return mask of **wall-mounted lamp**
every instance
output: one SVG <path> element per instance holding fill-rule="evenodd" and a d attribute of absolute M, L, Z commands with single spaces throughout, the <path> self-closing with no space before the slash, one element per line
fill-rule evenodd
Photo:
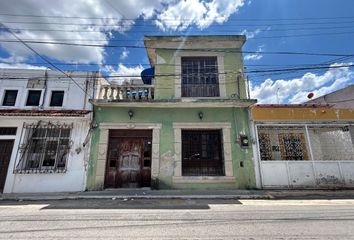
<path fill-rule="evenodd" d="M 199 112 L 198 115 L 199 119 L 202 120 L 203 118 L 203 112 Z"/>
<path fill-rule="evenodd" d="M 91 129 L 95 129 L 99 127 L 98 123 L 96 122 L 92 122 L 91 125 Z"/>
<path fill-rule="evenodd" d="M 130 119 L 134 116 L 134 112 L 131 110 L 129 110 L 128 113 Z"/>

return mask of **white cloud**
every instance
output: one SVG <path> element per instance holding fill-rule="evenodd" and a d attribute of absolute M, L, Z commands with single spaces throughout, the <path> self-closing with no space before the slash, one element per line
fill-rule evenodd
<path fill-rule="evenodd" d="M 276 80 L 268 79 L 258 85 L 251 84 L 251 97 L 258 99 L 259 103 L 283 103 L 301 103 L 307 101 L 307 96 L 309 92 L 313 92 L 316 97 L 326 94 L 346 86 L 349 82 L 354 80 L 354 71 L 347 67 L 341 68 L 331 68 L 321 75 L 319 75 L 312 73 L 305 73 L 302 77 L 285 80 L 281 79 Z M 342 66 L 344 63 L 339 64 L 333 64 L 330 66 Z M 351 63 L 345 63 L 346 64 L 353 64 Z"/>
<path fill-rule="evenodd" d="M 29 64 L 21 63 L 14 63 L 16 64 L 12 63 L 10 64 L 8 63 L 0 63 L 0 69 L 41 69 L 43 70 L 48 68 L 44 66 L 34 66 Z"/>
<path fill-rule="evenodd" d="M 255 61 L 259 60 L 264 56 L 258 53 L 253 53 L 255 54 L 249 54 L 245 55 L 244 59 L 247 60 L 251 60 Z"/>
<path fill-rule="evenodd" d="M 136 81 L 142 80 L 141 79 L 140 75 L 144 68 L 144 67 L 140 65 L 133 67 L 128 67 L 121 63 L 120 63 L 116 69 L 110 66 L 105 67 L 102 71 L 108 73 L 109 75 L 109 79 L 110 81 L 118 84 L 122 84 L 124 82 L 128 82 L 128 84 L 131 80 Z"/>
<path fill-rule="evenodd" d="M 18 56 L 9 56 L 11 57 L 4 58 L 0 57 L 0 61 L 4 63 L 18 63 L 22 62 L 26 60 L 24 57 Z"/>
<path fill-rule="evenodd" d="M 145 21 L 154 17 L 156 26 L 165 30 L 183 30 L 192 24 L 201 29 L 208 27 L 215 22 L 220 24 L 228 20 L 230 16 L 243 6 L 246 0 L 191 0 L 185 1 L 157 0 L 102 1 L 86 0 L 37 1 L 17 0 L 15 5 L 11 0 L 3 0 L 1 4 L 1 11 L 5 13 L 21 15 L 63 16 L 65 18 L 25 17 L 18 17 L 0 16 L 0 20 L 9 28 L 22 30 L 15 31 L 17 36 L 24 40 L 43 41 L 55 41 L 84 44 L 107 45 L 114 31 L 124 32 L 130 29 L 135 23 L 135 19 L 142 17 Z M 40 44 L 30 43 L 31 47 L 44 56 L 64 62 L 77 63 L 103 63 L 107 54 L 104 47 L 82 47 L 63 45 Z M 20 57 L 26 59 L 36 55 L 20 43 L 16 42 L 9 43 L 1 42 L 0 46 L 12 57 Z M 14 39 L 10 33 L 0 30 L 0 39 Z M 27 29 L 48 30 L 50 31 L 36 31 Z M 5 23 L 10 21 L 22 23 Z M 122 20 L 123 18 L 132 20 Z M 50 23 L 60 23 L 55 25 Z"/>
<path fill-rule="evenodd" d="M 194 24 L 200 29 L 204 29 L 211 25 L 211 24 L 215 22 L 220 24 L 228 20 L 229 17 L 234 13 L 238 11 L 238 9 L 244 5 L 244 0 L 213 0 L 209 2 L 200 0 L 189 0 L 187 1 L 179 1 L 174 4 L 170 4 L 163 10 L 157 15 L 157 19 L 155 23 L 160 29 L 165 30 L 184 30 L 188 27 Z"/>
<path fill-rule="evenodd" d="M 20 30 L 15 32 L 19 38 L 28 40 L 53 41 L 57 39 L 61 42 L 71 42 L 85 44 L 97 44 L 104 45 L 108 44 L 112 31 L 116 31 L 120 32 L 129 30 L 134 23 L 133 20 L 127 20 L 121 21 L 122 18 L 130 19 L 135 19 L 140 16 L 151 17 L 155 10 L 160 8 L 161 4 L 155 0 L 151 1 L 147 0 L 139 1 L 135 0 L 131 1 L 113 1 L 110 5 L 103 1 L 72 0 L 50 1 L 37 1 L 17 0 L 15 6 L 11 0 L 1 2 L 1 11 L 5 13 L 10 13 L 21 15 L 33 15 L 56 16 L 73 17 L 77 16 L 81 18 L 47 18 L 15 17 L 1 16 L 0 21 L 4 23 L 8 28 L 17 29 L 44 29 L 49 31 Z M 41 54 L 47 57 L 65 62 L 80 63 L 102 63 L 106 55 L 104 47 L 83 47 L 43 44 L 33 44 L 32 42 L 31 46 Z M 0 46 L 4 49 L 12 56 L 20 56 L 27 59 L 35 54 L 20 43 L 6 43 L 2 42 Z M 14 39 L 10 33 L 2 31 L 0 34 L 0 39 Z M 114 9 L 118 9 L 125 15 L 123 16 Z M 5 23 L 10 21 L 23 23 Z M 60 23 L 55 25 L 47 23 Z M 112 4 L 116 8 L 111 8 Z M 69 25 L 71 24 L 81 24 L 79 25 Z"/>
<path fill-rule="evenodd" d="M 261 54 L 259 54 L 263 51 L 264 45 L 260 45 L 262 46 L 259 46 L 256 52 L 257 53 L 247 54 L 245 55 L 244 59 L 247 60 L 251 60 L 255 61 L 259 60 L 264 56 Z"/>
<path fill-rule="evenodd" d="M 261 32 L 261 29 L 257 29 L 253 31 L 249 31 L 245 29 L 239 34 L 246 35 L 247 39 L 251 39 L 253 38 Z"/>
<path fill-rule="evenodd" d="M 123 60 L 127 58 L 129 54 L 129 51 L 125 48 L 123 48 L 123 52 L 122 50 L 120 57 L 120 60 Z"/>

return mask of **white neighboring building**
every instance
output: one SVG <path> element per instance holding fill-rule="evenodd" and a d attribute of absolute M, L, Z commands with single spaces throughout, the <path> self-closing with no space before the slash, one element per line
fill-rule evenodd
<path fill-rule="evenodd" d="M 304 103 L 307 104 L 326 104 L 333 105 L 335 109 L 336 108 L 354 108 L 354 85 L 352 84 L 346 87 L 330 93 L 324 95 L 308 101 Z"/>
<path fill-rule="evenodd" d="M 90 132 L 93 108 L 88 99 L 94 99 L 99 91 L 101 83 L 106 82 L 98 72 L 74 71 L 66 72 L 71 78 L 57 71 L 47 70 L 1 69 L 0 74 L 0 193 L 43 192 L 78 191 L 85 190 L 87 165 L 90 139 Z"/>
<path fill-rule="evenodd" d="M 251 111 L 253 136 L 255 140 L 253 149 L 255 160 L 255 168 L 257 187 L 268 189 L 335 189 L 354 188 L 354 109 L 349 108 L 345 109 L 338 109 L 326 104 L 261 104 L 259 105 L 253 105 Z"/>

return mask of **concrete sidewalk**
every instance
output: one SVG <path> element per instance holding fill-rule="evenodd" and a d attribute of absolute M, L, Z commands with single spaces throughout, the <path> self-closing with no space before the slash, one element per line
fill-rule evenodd
<path fill-rule="evenodd" d="M 148 188 L 143 189 L 107 189 L 103 191 L 77 192 L 44 193 L 30 193 L 4 194 L 0 195 L 0 200 L 18 200 L 22 201 L 57 200 L 93 199 L 354 199 L 354 190 L 285 190 L 152 190 Z"/>

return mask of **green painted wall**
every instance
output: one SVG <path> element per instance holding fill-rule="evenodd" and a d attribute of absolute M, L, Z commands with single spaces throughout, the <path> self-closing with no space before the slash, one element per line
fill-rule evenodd
<path fill-rule="evenodd" d="M 226 86 L 226 96 L 231 98 L 233 94 L 237 94 L 238 96 L 238 85 L 240 88 L 240 98 L 245 100 L 246 96 L 246 87 L 245 80 L 242 75 L 241 79 L 240 77 L 240 82 L 241 83 L 237 84 L 237 79 L 238 73 L 239 71 L 243 72 L 244 70 L 243 68 L 242 53 L 240 53 L 241 49 L 225 49 L 224 62 L 224 71 L 226 72 L 225 76 Z"/>
<path fill-rule="evenodd" d="M 175 76 L 173 76 L 175 73 L 175 64 L 174 51 L 171 50 L 159 49 L 157 50 L 156 51 L 160 58 L 160 60 L 164 61 L 164 63 L 158 63 L 156 67 L 155 68 L 155 75 L 168 75 L 166 76 L 155 76 L 155 80 L 154 78 L 155 84 L 155 99 L 174 99 L 175 91 Z"/>
<path fill-rule="evenodd" d="M 175 65 L 176 65 L 175 58 L 176 51 L 167 49 L 156 49 L 156 53 L 158 57 L 158 63 L 155 68 L 155 74 L 157 75 L 155 78 L 155 99 L 173 99 L 175 94 L 174 86 L 175 84 Z M 238 91 L 237 76 L 239 71 L 244 71 L 243 67 L 242 54 L 239 49 L 226 49 L 222 50 L 218 49 L 217 51 L 224 51 L 224 66 L 226 86 L 226 96 L 229 98 L 236 94 L 238 95 Z M 241 76 L 239 87 L 240 85 L 240 98 L 245 100 L 246 96 L 246 87 L 245 80 Z M 189 52 L 191 51 L 184 50 L 178 52 Z"/>
<path fill-rule="evenodd" d="M 248 108 L 189 108 L 185 109 L 179 108 L 174 109 L 162 108 L 152 108 L 148 107 L 140 108 L 112 107 L 95 107 L 95 117 L 98 124 L 105 122 L 108 123 L 161 123 L 162 127 L 160 133 L 160 170 L 163 164 L 165 164 L 173 166 L 174 144 L 174 131 L 172 125 L 173 122 L 188 122 L 197 124 L 201 122 L 228 122 L 232 124 L 231 134 L 232 146 L 233 171 L 236 178 L 234 184 L 216 184 L 212 183 L 204 184 L 186 184 L 172 185 L 172 174 L 167 174 L 160 171 L 159 182 L 159 188 L 235 188 L 242 189 L 255 188 L 255 184 L 254 167 L 252 161 L 252 148 L 245 149 L 241 149 L 239 144 L 235 143 L 238 133 L 242 132 L 249 135 L 249 127 Z M 88 173 L 87 188 L 90 190 L 94 189 L 95 185 L 96 162 L 98 154 L 99 128 L 96 128 L 92 134 L 92 138 L 90 158 Z M 129 109 L 134 110 L 134 117 L 130 120 L 127 113 Z M 198 114 L 201 110 L 204 115 L 203 121 L 198 118 Z M 239 166 L 241 161 L 244 163 L 244 167 Z"/>

